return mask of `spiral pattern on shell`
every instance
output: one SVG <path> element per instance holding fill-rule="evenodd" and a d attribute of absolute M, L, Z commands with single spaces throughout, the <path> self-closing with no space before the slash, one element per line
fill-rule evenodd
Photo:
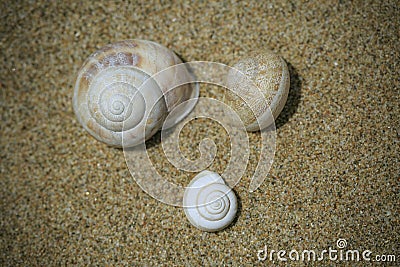
<path fill-rule="evenodd" d="M 230 206 L 230 202 L 229 198 L 225 195 L 224 188 L 226 191 L 226 186 L 222 184 L 210 184 L 202 188 L 197 196 L 198 211 L 200 215 L 208 220 L 213 221 L 217 221 L 223 219 L 226 215 L 228 211 Z"/>
<path fill-rule="evenodd" d="M 151 41 L 139 40 L 127 40 L 108 45 L 94 53 L 86 60 L 79 72 L 75 86 L 73 102 L 75 112 L 80 122 L 88 132 L 92 134 L 95 138 L 112 146 L 133 146 L 151 137 L 161 126 L 170 109 L 180 103 L 198 95 L 198 90 L 191 85 L 184 85 L 166 93 L 166 89 L 177 75 L 185 77 L 188 73 L 180 69 L 181 73 L 167 73 L 160 79 L 156 81 L 151 76 L 157 72 L 182 62 L 174 53 L 165 47 Z M 185 112 L 190 112 L 191 106 Z"/>
<path fill-rule="evenodd" d="M 124 124 L 126 129 L 134 128 L 144 117 L 145 109 L 145 100 L 142 94 L 134 87 L 139 83 L 135 80 L 138 76 L 142 76 L 143 82 L 148 78 L 147 75 L 143 74 L 138 71 L 128 68 L 121 67 L 117 68 L 108 68 L 98 74 L 97 79 L 90 84 L 88 92 L 88 105 L 90 113 L 97 123 L 106 129 L 116 132 L 122 132 Z M 133 107 L 135 107 L 135 112 L 133 112 Z"/>
<path fill-rule="evenodd" d="M 231 189 L 226 185 L 220 176 L 216 173 L 208 171 L 203 171 L 194 178 L 186 189 L 184 197 L 184 211 L 190 222 L 199 229 L 204 231 L 213 232 L 221 230 L 229 225 L 235 218 L 237 210 L 237 200 L 235 195 Z"/>

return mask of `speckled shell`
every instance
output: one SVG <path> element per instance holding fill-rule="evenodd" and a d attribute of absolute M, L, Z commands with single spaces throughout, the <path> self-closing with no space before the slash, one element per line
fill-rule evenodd
<path fill-rule="evenodd" d="M 93 53 L 84 63 L 78 74 L 74 90 L 73 105 L 78 120 L 89 133 L 97 139 L 111 146 L 120 147 L 129 147 L 134 146 L 148 139 L 158 131 L 168 114 L 174 107 L 191 98 L 197 98 L 199 93 L 197 85 L 188 84 L 177 87 L 170 91 L 176 77 L 189 77 L 190 73 L 184 68 L 173 69 L 156 80 L 150 77 L 160 71 L 182 62 L 172 51 L 161 45 L 154 42 L 142 40 L 127 40 L 108 45 Z M 174 118 L 176 123 L 193 109 L 195 103 L 192 100 L 190 105 L 181 109 L 178 118 Z"/>
<path fill-rule="evenodd" d="M 202 171 L 191 181 L 185 191 L 183 203 L 185 213 L 192 225 L 201 230 L 209 232 L 215 232 L 224 229 L 233 221 L 236 216 L 237 210 L 237 199 L 235 193 L 226 185 L 224 181 L 217 173 L 209 171 Z"/>
<path fill-rule="evenodd" d="M 232 71 L 228 74 L 227 83 L 239 96 L 245 96 L 246 101 L 249 105 L 245 105 L 242 99 L 230 91 L 226 92 L 225 99 L 226 103 L 236 110 L 244 123 L 247 131 L 257 131 L 267 127 L 272 124 L 282 110 L 286 102 L 288 96 L 290 84 L 290 75 L 285 61 L 279 56 L 269 51 L 258 51 L 250 54 L 236 63 L 233 68 L 246 76 L 238 75 L 237 71 Z M 251 87 L 247 86 L 243 79 L 245 77 L 249 78 L 257 87 L 259 92 L 255 92 Z M 265 100 L 260 100 L 259 93 L 260 91 Z M 268 105 L 270 109 L 268 112 Z"/>

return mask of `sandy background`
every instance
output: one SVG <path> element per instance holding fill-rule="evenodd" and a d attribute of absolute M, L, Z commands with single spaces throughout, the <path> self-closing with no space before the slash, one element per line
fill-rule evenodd
<path fill-rule="evenodd" d="M 3 1 L 0 5 L 0 117 L 0 266 L 106 265 L 188 265 L 227 265 L 246 266 L 258 264 L 257 251 L 264 248 L 291 250 L 336 248 L 337 238 L 346 238 L 349 249 L 371 250 L 374 254 L 395 254 L 400 263 L 399 184 L 400 111 L 399 106 L 400 11 L 398 1 L 264 1 L 250 3 L 230 1 L 220 3 L 151 1 L 136 2 L 114 1 L 97 1 L 93 3 L 66 1 Z M 89 136 L 78 123 L 72 109 L 73 84 L 78 70 L 86 57 L 105 44 L 129 38 L 149 39 L 160 43 L 175 51 L 186 61 L 205 60 L 231 64 L 255 49 L 268 48 L 283 56 L 289 65 L 292 81 L 289 99 L 283 112 L 277 121 L 277 147 L 275 161 L 264 183 L 255 193 L 249 193 L 247 189 L 257 157 L 253 152 L 247 174 L 235 189 L 240 201 L 240 211 L 234 225 L 219 233 L 204 233 L 191 226 L 181 209 L 160 203 L 142 191 L 131 176 L 126 166 L 122 150 L 110 148 Z M 226 134 L 218 126 L 206 121 L 199 121 L 199 125 L 183 132 L 181 141 L 189 156 L 196 156 L 196 143 L 206 135 L 214 137 L 223 152 Z M 164 158 L 155 139 L 150 154 L 163 173 L 173 178 L 175 172 L 162 169 Z M 220 96 L 218 89 L 201 86 L 201 96 Z M 249 135 L 255 151 L 260 134 L 254 133 Z M 223 161 L 219 155 L 212 169 L 223 170 Z M 191 177 L 179 180 L 187 184 Z M 317 265 L 334 264 L 326 261 Z"/>

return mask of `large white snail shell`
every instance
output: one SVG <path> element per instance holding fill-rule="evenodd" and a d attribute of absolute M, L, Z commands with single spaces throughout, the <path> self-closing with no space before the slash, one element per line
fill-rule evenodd
<path fill-rule="evenodd" d="M 156 80 L 150 77 L 162 70 L 182 62 L 175 53 L 163 46 L 154 42 L 142 40 L 127 40 L 108 45 L 91 55 L 85 62 L 79 72 L 75 86 L 73 100 L 73 106 L 78 119 L 85 129 L 97 139 L 111 146 L 120 147 L 124 146 L 128 147 L 136 145 L 146 140 L 159 130 L 168 114 L 173 108 L 191 98 L 197 98 L 199 93 L 198 85 L 185 84 L 171 90 L 176 80 L 185 81 L 185 76 L 189 82 L 191 75 L 186 68 L 173 68 Z M 194 107 L 196 101 L 189 101 L 187 106 L 181 107 L 178 116 L 171 119 L 176 123 L 188 114 Z"/>
<path fill-rule="evenodd" d="M 258 51 L 250 54 L 240 60 L 233 66 L 234 70 L 230 71 L 227 78 L 227 83 L 239 97 L 238 97 L 229 90 L 225 96 L 225 99 L 228 105 L 235 109 L 245 125 L 247 131 L 257 131 L 271 125 L 281 112 L 286 102 L 288 96 L 290 84 L 290 75 L 285 61 L 279 56 L 269 51 Z M 243 79 L 249 79 L 256 87 L 249 86 Z M 242 97 L 245 97 L 248 106 L 244 104 Z M 254 89 L 258 89 L 260 92 L 254 92 Z"/>
<path fill-rule="evenodd" d="M 209 171 L 202 171 L 190 182 L 184 193 L 184 211 L 191 224 L 201 230 L 209 232 L 213 232 L 221 230 L 228 226 L 233 221 L 236 216 L 237 210 L 237 201 L 236 196 L 232 190 L 224 182 L 224 181 L 217 173 Z"/>

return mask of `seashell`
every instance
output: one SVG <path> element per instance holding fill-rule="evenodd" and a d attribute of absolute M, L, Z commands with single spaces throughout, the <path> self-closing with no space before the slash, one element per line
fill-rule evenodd
<path fill-rule="evenodd" d="M 232 189 L 226 185 L 223 179 L 217 173 L 209 171 L 202 171 L 190 182 L 184 193 L 183 204 L 184 202 L 184 211 L 191 224 L 201 230 L 209 232 L 213 232 L 221 230 L 227 227 L 233 221 L 236 216 L 237 210 L 237 201 L 236 196 Z"/>
<path fill-rule="evenodd" d="M 120 147 L 124 146 L 129 147 L 134 146 L 148 139 L 160 129 L 168 113 L 178 105 L 189 99 L 198 97 L 199 91 L 198 85 L 186 84 L 174 88 L 177 79 L 190 81 L 193 77 L 185 67 L 166 69 L 182 62 L 174 52 L 155 42 L 143 40 L 127 40 L 107 45 L 91 55 L 84 63 L 79 72 L 74 89 L 73 104 L 74 110 L 79 121 L 88 132 L 98 140 L 112 146 Z M 187 105 L 181 105 L 179 114 L 170 120 L 175 124 L 185 117 L 194 107 L 197 101 L 189 101 Z M 153 75 L 165 69 L 169 70 L 155 80 Z"/>
<path fill-rule="evenodd" d="M 228 73 L 227 80 L 228 87 L 233 91 L 228 91 L 225 95 L 225 102 L 237 111 L 245 126 L 247 131 L 257 131 L 265 128 L 272 124 L 282 110 L 286 102 L 288 96 L 290 84 L 290 75 L 285 61 L 279 56 L 269 51 L 264 51 L 260 52 L 255 52 L 238 61 L 233 67 L 233 69 Z"/>

